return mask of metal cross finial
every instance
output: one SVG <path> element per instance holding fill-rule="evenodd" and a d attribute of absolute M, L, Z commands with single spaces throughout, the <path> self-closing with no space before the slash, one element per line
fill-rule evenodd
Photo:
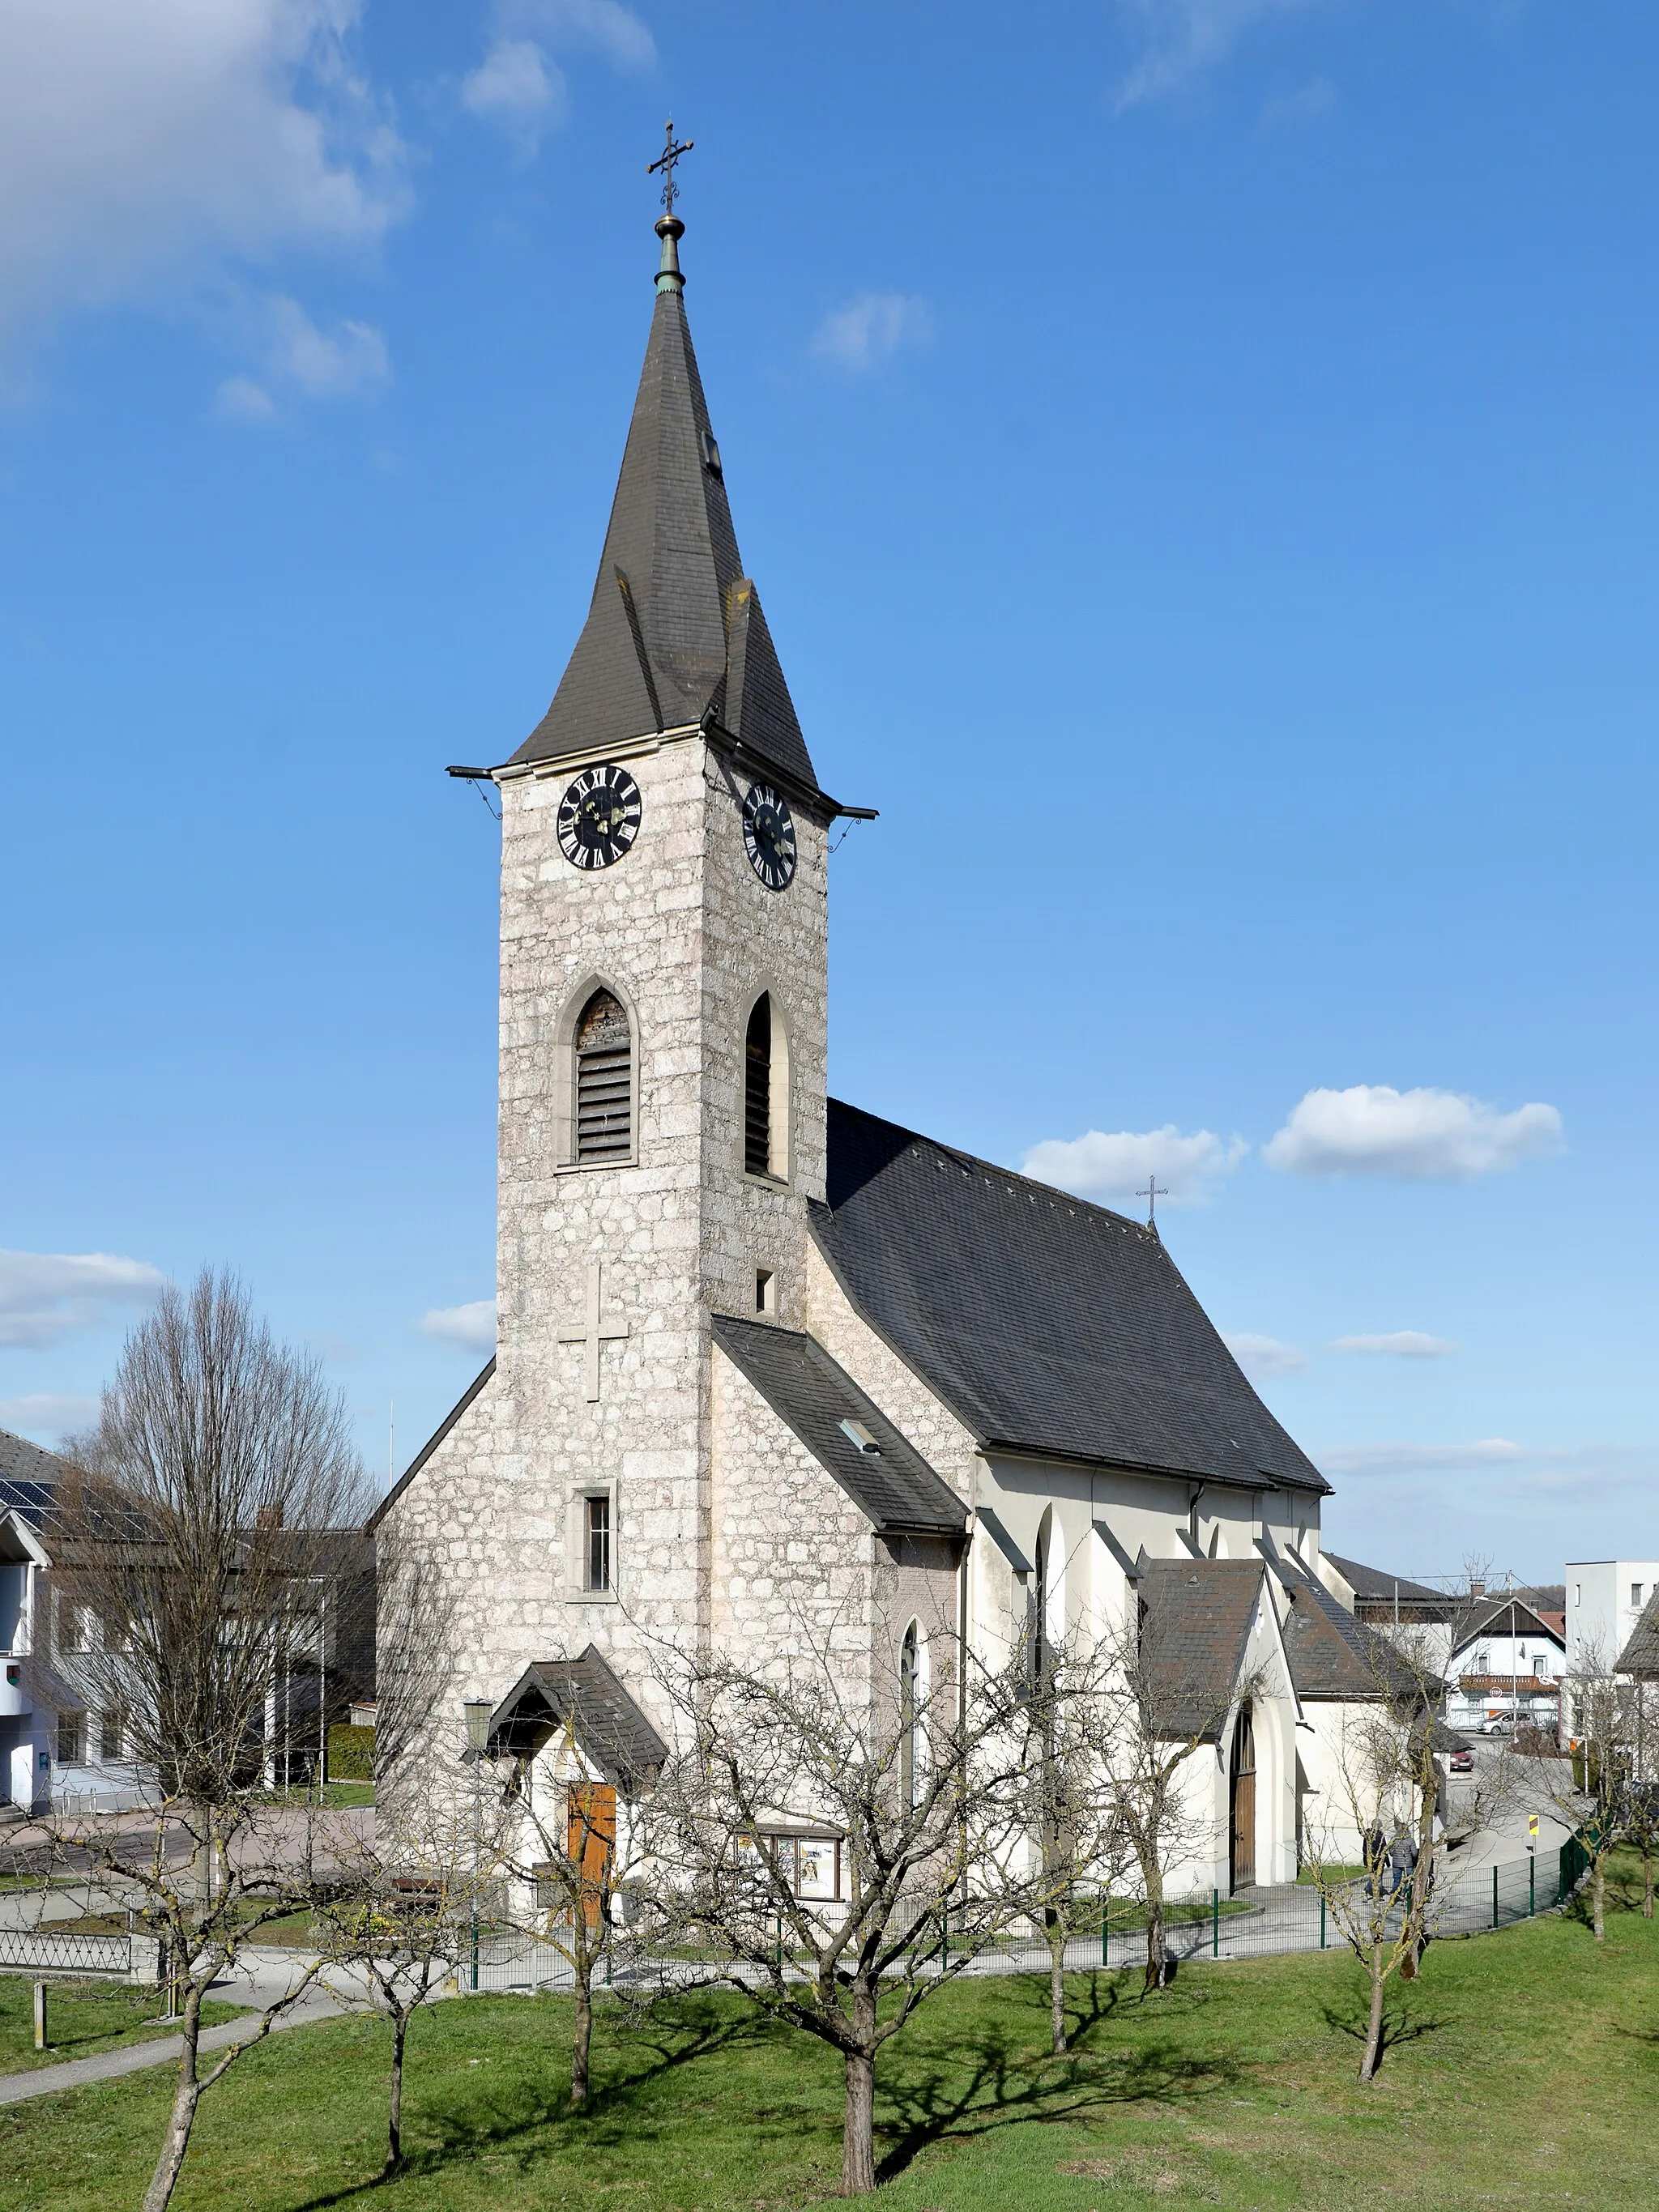
<path fill-rule="evenodd" d="M 647 174 L 662 172 L 664 178 L 661 201 L 665 213 L 672 217 L 675 201 L 679 196 L 679 190 L 674 179 L 675 165 L 679 158 L 693 149 L 694 141 L 676 143 L 672 116 L 665 124 L 665 143 L 664 153 L 647 167 Z"/>
<path fill-rule="evenodd" d="M 1149 1183 L 1146 1189 L 1137 1191 L 1136 1197 L 1146 1196 L 1149 1202 L 1148 1227 L 1156 1229 L 1155 1212 L 1157 1197 L 1162 1195 L 1166 1197 L 1170 1194 L 1167 1188 L 1157 1186 L 1154 1174 L 1149 1174 Z"/>

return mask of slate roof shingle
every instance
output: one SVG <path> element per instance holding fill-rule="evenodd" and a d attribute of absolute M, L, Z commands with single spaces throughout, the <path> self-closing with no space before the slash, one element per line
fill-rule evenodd
<path fill-rule="evenodd" d="M 812 1235 L 857 1310 L 985 1445 L 1258 1486 L 1278 1485 L 1322 1494 L 1330 1486 L 1258 1398 L 1158 1237 L 1142 1225 L 833 1100 L 830 1103 L 828 1202 L 810 1206 Z"/>
<path fill-rule="evenodd" d="M 1616 1671 L 1640 1679 L 1659 1679 L 1659 1590 L 1646 1605 L 1617 1662 Z"/>
<path fill-rule="evenodd" d="M 862 1510 L 878 1531 L 892 1528 L 961 1535 L 967 1525 L 966 1510 L 951 1486 L 932 1468 L 877 1405 L 814 1337 L 769 1324 L 717 1314 L 713 1320 L 714 1339 L 784 1423 Z M 865 1453 L 842 1429 L 844 1419 L 863 1424 L 879 1447 L 878 1454 Z"/>
<path fill-rule="evenodd" d="M 777 654 L 751 581 L 744 576 L 681 291 L 672 286 L 657 292 L 648 343 L 588 616 L 546 714 L 511 758 L 515 764 L 547 761 L 708 718 L 812 793 L 817 782 Z"/>
<path fill-rule="evenodd" d="M 1224 1720 L 1246 1656 L 1250 1627 L 1261 1596 L 1265 1566 L 1248 1559 L 1152 1559 L 1142 1557 L 1138 1583 L 1141 1662 L 1153 1689 L 1154 1732 L 1165 1741 L 1190 1737 L 1213 1743 Z"/>
<path fill-rule="evenodd" d="M 490 1717 L 490 1754 L 535 1751 L 551 1730 L 568 1725 L 584 1754 L 611 1780 L 630 1791 L 661 1766 L 668 1756 L 667 1746 L 598 1649 L 591 1644 L 575 1659 L 532 1662 Z"/>
<path fill-rule="evenodd" d="M 1449 1615 L 1452 1602 L 1446 1593 L 1342 1557 L 1326 1548 L 1323 1555 L 1355 1590 L 1356 1599 L 1361 1602 L 1392 1604 L 1396 1599 L 1401 1607 L 1420 1608 L 1433 1607 Z"/>

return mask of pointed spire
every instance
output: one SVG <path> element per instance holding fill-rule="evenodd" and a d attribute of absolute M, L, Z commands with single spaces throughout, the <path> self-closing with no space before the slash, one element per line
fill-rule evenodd
<path fill-rule="evenodd" d="M 669 201 L 654 228 L 661 246 L 651 332 L 587 619 L 548 712 L 513 758 L 520 763 L 554 759 L 656 732 L 701 723 L 721 729 L 811 790 L 817 779 L 753 583 L 744 575 L 686 316 L 678 247 L 685 228 Z M 664 192 L 674 191 L 670 163 Z"/>

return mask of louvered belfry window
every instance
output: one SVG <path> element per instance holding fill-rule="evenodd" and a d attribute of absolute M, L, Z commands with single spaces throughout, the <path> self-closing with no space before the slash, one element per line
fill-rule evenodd
<path fill-rule="evenodd" d="M 745 1042 L 744 1166 L 748 1173 L 765 1177 L 771 1174 L 771 1135 L 772 1024 L 769 996 L 764 994 L 757 1000 L 750 1016 Z"/>
<path fill-rule="evenodd" d="M 627 1014 L 608 990 L 596 990 L 581 1013 L 576 1030 L 576 1158 L 582 1162 L 627 1157 L 632 1151 L 631 1092 L 632 1041 Z"/>

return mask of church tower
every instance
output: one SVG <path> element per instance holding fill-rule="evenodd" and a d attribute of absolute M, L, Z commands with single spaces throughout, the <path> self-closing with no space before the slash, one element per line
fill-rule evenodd
<path fill-rule="evenodd" d="M 624 1652 L 637 1632 L 708 1632 L 712 1602 L 708 1493 L 712 1314 L 797 1320 L 805 1306 L 807 1204 L 825 1194 L 827 830 L 839 809 L 820 789 L 760 604 L 738 551 L 724 472 L 691 343 L 672 198 L 663 218 L 651 332 L 587 617 L 548 712 L 495 777 L 502 802 L 497 1359 L 493 1384 L 497 1510 L 503 1606 L 482 1629 L 506 1663 L 532 1639 Z"/>

